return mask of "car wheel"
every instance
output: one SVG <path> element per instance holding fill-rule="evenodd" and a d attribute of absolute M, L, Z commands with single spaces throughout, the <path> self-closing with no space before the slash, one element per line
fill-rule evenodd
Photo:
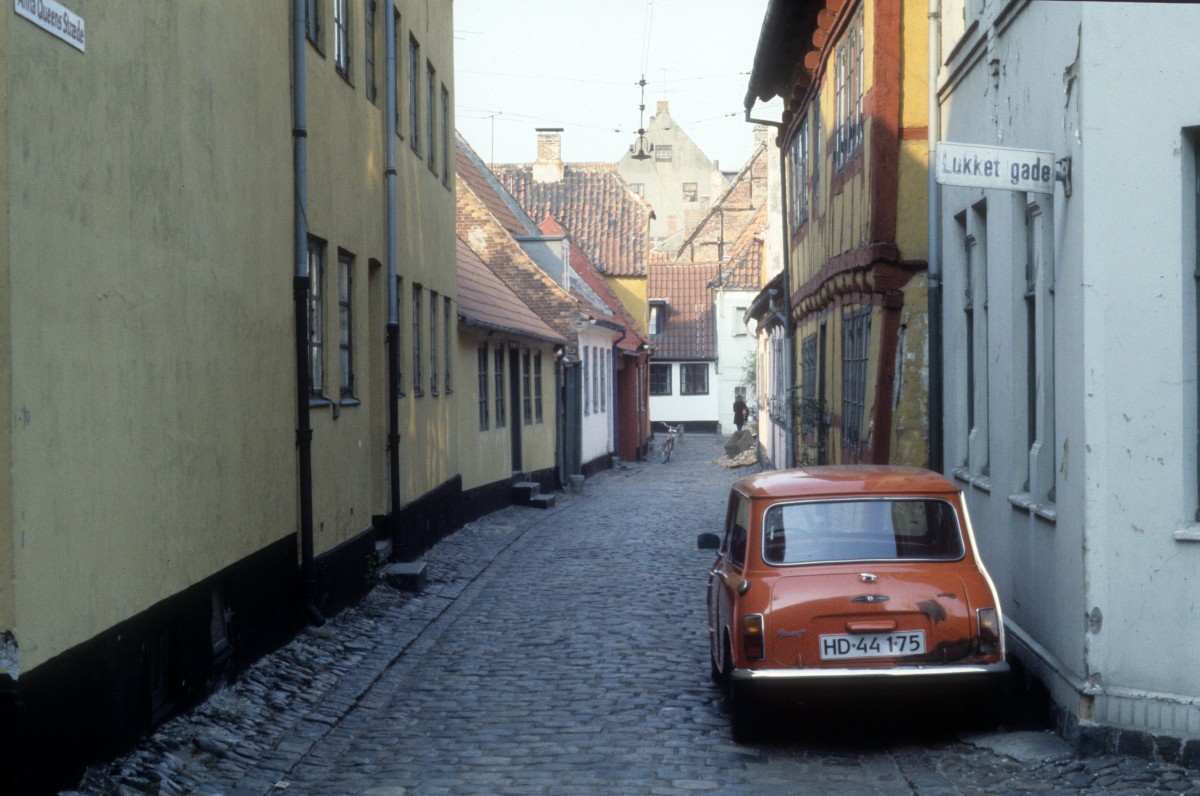
<path fill-rule="evenodd" d="M 730 682 L 729 699 L 732 737 L 735 743 L 741 744 L 753 742 L 759 735 L 758 709 L 748 691 L 748 684 L 743 682 Z"/>
<path fill-rule="evenodd" d="M 720 687 L 723 691 L 728 692 L 729 688 L 732 661 L 728 639 L 723 640 L 723 648 L 725 665 L 724 668 L 720 666 L 710 650 L 711 675 L 713 682 Z"/>

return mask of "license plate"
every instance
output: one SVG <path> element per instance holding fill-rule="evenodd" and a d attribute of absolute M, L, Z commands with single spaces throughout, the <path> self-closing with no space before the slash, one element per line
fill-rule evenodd
<path fill-rule="evenodd" d="M 925 635 L 922 630 L 881 634 L 845 634 L 820 636 L 820 660 L 838 660 L 879 657 L 893 657 L 924 654 L 925 650 Z"/>

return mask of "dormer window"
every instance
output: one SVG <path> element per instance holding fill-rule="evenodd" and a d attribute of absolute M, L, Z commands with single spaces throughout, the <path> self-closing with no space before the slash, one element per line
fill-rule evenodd
<path fill-rule="evenodd" d="M 649 334 L 653 336 L 662 335 L 666 317 L 666 302 L 661 300 L 651 300 L 649 307 Z"/>

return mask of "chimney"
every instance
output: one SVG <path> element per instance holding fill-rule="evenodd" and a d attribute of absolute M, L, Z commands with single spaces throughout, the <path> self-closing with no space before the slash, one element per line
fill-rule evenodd
<path fill-rule="evenodd" d="M 669 112 L 668 110 L 669 102 L 665 100 L 659 100 L 657 103 L 657 114 L 664 114 Z"/>
<path fill-rule="evenodd" d="M 768 128 L 764 125 L 756 125 L 753 129 L 754 140 L 756 148 L 759 146 L 763 145 L 767 142 Z"/>
<path fill-rule="evenodd" d="M 537 128 L 537 158 L 533 165 L 533 178 L 536 183 L 557 183 L 563 180 L 563 165 L 561 157 L 561 138 L 562 128 Z"/>

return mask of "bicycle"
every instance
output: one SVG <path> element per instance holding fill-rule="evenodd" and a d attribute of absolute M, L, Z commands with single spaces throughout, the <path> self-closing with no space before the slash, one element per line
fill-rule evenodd
<path fill-rule="evenodd" d="M 661 451 L 661 460 L 664 464 L 669 461 L 676 442 L 677 435 L 681 435 L 682 431 L 682 424 L 673 427 L 665 422 L 662 424 L 668 430 L 668 436 L 663 445 Z"/>

